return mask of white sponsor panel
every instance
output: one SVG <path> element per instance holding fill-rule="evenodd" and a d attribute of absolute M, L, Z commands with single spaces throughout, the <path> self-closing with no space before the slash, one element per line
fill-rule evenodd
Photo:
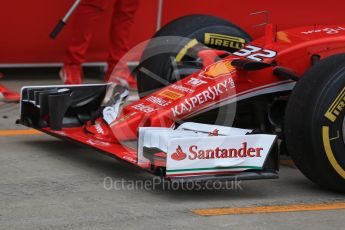
<path fill-rule="evenodd" d="M 174 138 L 169 140 L 168 147 L 166 173 L 167 177 L 176 177 L 193 176 L 209 174 L 230 173 L 241 172 L 247 170 L 261 170 L 275 140 L 276 139 L 276 135 L 265 135 L 258 135 L 227 136 L 209 137 Z"/>
<path fill-rule="evenodd" d="M 206 174 L 213 174 L 243 171 L 250 169 L 254 169 L 261 170 L 272 146 L 276 138 L 276 135 L 247 135 L 251 130 L 229 127 L 188 122 L 181 125 L 178 129 L 153 127 L 145 127 L 139 129 L 138 151 L 138 160 L 139 164 L 146 163 L 150 161 L 143 156 L 143 147 L 160 149 L 167 154 L 166 168 L 168 177 L 185 176 L 190 176 Z"/>

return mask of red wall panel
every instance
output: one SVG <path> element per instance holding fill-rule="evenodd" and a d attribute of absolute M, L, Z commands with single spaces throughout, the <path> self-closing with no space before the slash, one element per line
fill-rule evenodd
<path fill-rule="evenodd" d="M 165 0 L 164 3 L 163 20 L 163 24 L 183 15 L 196 13 L 216 15 L 227 19 L 239 25 L 255 37 L 263 35 L 263 28 L 254 28 L 253 26 L 265 21 L 265 16 L 263 15 L 250 16 L 251 13 L 266 10 L 270 12 L 270 21 L 275 24 L 277 24 L 279 29 L 283 29 L 291 27 L 309 25 L 335 24 L 340 23 L 345 24 L 345 19 L 344 14 L 345 4 L 345 0 L 330 0 L 326 1 L 306 0 L 291 0 L 287 1 L 273 0 L 243 0 L 239 1 L 233 0 Z"/>
<path fill-rule="evenodd" d="M 62 18 L 74 1 L 72 0 L 29 0 L 31 1 L 16 0 L 6 1 L 2 0 L 0 4 L 0 64 L 11 63 L 41 63 L 60 62 L 63 58 L 65 50 L 66 42 L 69 38 L 71 28 L 67 25 L 55 41 L 50 40 L 49 35 L 51 31 L 59 20 Z M 137 20 L 132 29 L 132 43 L 135 44 L 145 39 L 150 36 L 155 32 L 156 28 L 158 0 L 141 0 L 141 6 L 136 16 Z M 110 8 L 104 15 L 96 32 L 88 53 L 88 61 L 104 61 L 107 55 L 108 38 L 107 34 L 111 13 Z M 70 22 L 73 23 L 73 15 Z"/>
<path fill-rule="evenodd" d="M 28 1 L 16 0 L 6 1 L 2 0 L 0 6 L 0 64 L 15 63 L 46 63 L 59 62 L 63 59 L 66 42 L 69 38 L 71 28 L 67 26 L 55 42 L 47 37 L 57 22 L 65 13 L 74 1 L 70 0 L 34 0 Z M 253 25 L 264 22 L 264 15 L 249 16 L 249 14 L 256 11 L 267 10 L 271 11 L 271 22 L 277 24 L 279 29 L 303 25 L 313 25 L 345 23 L 344 11 L 345 7 L 345 1 L 341 0 L 318 1 L 312 0 L 291 0 L 287 1 L 267 0 L 246 0 L 242 1 L 220 0 L 164 0 L 162 23 L 164 24 L 180 16 L 195 13 L 200 13 L 216 15 L 230 20 L 246 29 L 252 36 L 257 37 L 263 34 L 263 28 L 254 28 Z M 149 38 L 155 32 L 157 19 L 158 0 L 142 0 L 135 25 L 132 29 L 132 36 L 131 40 L 133 45 Z M 110 9 L 105 14 L 92 42 L 88 55 L 88 61 L 104 61 L 107 53 L 107 33 L 109 26 Z"/>

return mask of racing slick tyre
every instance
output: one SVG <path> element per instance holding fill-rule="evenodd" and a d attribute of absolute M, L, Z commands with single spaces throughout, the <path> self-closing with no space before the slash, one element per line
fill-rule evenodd
<path fill-rule="evenodd" d="M 285 116 L 285 135 L 287 147 L 290 154 L 296 165 L 304 175 L 317 184 L 323 187 L 340 192 L 345 192 L 345 54 L 339 54 L 327 58 L 321 61 L 310 69 L 297 84 L 290 97 L 288 103 Z"/>
<path fill-rule="evenodd" d="M 169 83 L 179 80 L 169 74 L 172 63 L 172 59 L 176 61 L 193 61 L 193 57 L 186 55 L 188 51 L 201 45 L 205 45 L 211 48 L 233 52 L 243 47 L 244 44 L 251 41 L 251 37 L 242 29 L 226 20 L 217 17 L 206 15 L 190 15 L 179 18 L 173 21 L 157 32 L 147 46 L 142 56 L 137 77 L 139 94 L 141 98 L 163 87 Z"/>

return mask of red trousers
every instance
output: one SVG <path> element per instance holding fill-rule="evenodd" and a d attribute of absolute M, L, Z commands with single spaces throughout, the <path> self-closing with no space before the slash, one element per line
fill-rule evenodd
<path fill-rule="evenodd" d="M 113 68 L 121 58 L 130 48 L 129 37 L 129 29 L 133 23 L 135 14 L 139 4 L 139 0 L 83 0 L 81 4 L 79 5 L 75 16 L 74 31 L 71 38 L 71 42 L 67 50 L 67 56 L 64 62 L 67 65 L 80 65 L 86 61 L 85 55 L 93 35 L 95 27 L 100 26 L 99 19 L 103 14 L 103 13 L 108 7 L 112 7 L 113 11 L 109 36 L 110 46 L 110 50 L 107 62 L 109 68 Z"/>

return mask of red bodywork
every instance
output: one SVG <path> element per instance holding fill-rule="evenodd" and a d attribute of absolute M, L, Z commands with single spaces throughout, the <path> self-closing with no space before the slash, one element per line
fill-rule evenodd
<path fill-rule="evenodd" d="M 275 68 L 283 67 L 298 76 L 302 76 L 312 65 L 311 58 L 316 55 L 322 59 L 338 53 L 345 53 L 345 25 L 339 25 L 319 27 L 310 27 L 296 28 L 275 33 L 271 25 L 267 25 L 266 36 L 254 41 L 240 51 L 217 62 L 214 61 L 220 52 L 201 51 L 198 55 L 203 58 L 205 66 L 203 70 L 185 78 L 123 108 L 121 115 L 109 126 L 100 118 L 97 128 L 89 123 L 83 127 L 73 128 L 65 128 L 61 131 L 53 131 L 48 128 L 42 129 L 48 133 L 59 136 L 63 136 L 113 155 L 118 158 L 137 165 L 137 149 L 125 146 L 126 142 L 137 139 L 138 127 L 148 126 L 157 127 L 172 127 L 177 120 L 184 119 L 205 111 L 217 106 L 265 94 L 292 90 L 296 81 L 286 78 L 277 76 L 274 72 Z M 236 68 L 231 63 L 237 59 L 249 59 L 271 64 L 262 70 L 249 71 Z M 151 165 L 138 165 L 143 168 L 149 169 Z M 99 133 L 99 125 L 103 131 Z"/>
<path fill-rule="evenodd" d="M 0 100 L 3 100 L 7 102 L 18 102 L 20 99 L 20 95 L 17 93 L 11 91 L 4 86 L 0 84 Z M 2 75 L 4 74 L 0 73 L 0 79 L 4 76 Z"/>

